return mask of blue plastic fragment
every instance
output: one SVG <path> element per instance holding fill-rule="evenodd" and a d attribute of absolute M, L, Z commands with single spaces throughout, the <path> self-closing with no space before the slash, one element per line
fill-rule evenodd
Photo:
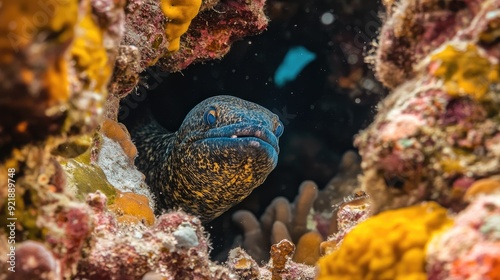
<path fill-rule="evenodd" d="M 303 69 L 316 58 L 316 54 L 315 54 L 302 46 L 296 46 L 289 49 L 284 58 L 282 62 L 277 69 L 274 76 L 274 82 L 277 87 L 282 87 L 287 83 L 296 79 Z"/>

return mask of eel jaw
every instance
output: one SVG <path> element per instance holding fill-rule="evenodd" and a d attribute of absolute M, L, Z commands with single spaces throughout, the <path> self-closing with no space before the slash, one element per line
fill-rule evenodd
<path fill-rule="evenodd" d="M 251 140 L 247 138 L 256 138 L 257 143 L 261 141 L 272 146 L 277 153 L 279 153 L 278 138 L 267 128 L 259 125 L 239 124 L 232 124 L 221 127 L 210 129 L 206 134 L 206 139 L 211 138 L 225 138 L 242 140 L 244 139 Z"/>

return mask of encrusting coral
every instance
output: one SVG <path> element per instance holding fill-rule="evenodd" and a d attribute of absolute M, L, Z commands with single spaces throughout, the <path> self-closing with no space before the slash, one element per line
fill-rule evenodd
<path fill-rule="evenodd" d="M 318 265 L 318 279 L 364 279 L 426 279 L 425 264 L 425 246 L 433 235 L 451 224 L 451 219 L 447 217 L 446 209 L 433 202 L 428 202 L 406 208 L 385 211 L 358 224 L 352 231 L 348 233 L 339 249 L 319 260 Z"/>
<path fill-rule="evenodd" d="M 91 279 L 116 278 L 128 269 L 133 272 L 122 276 L 136 279 L 153 270 L 163 277 L 234 279 L 228 269 L 208 261 L 208 244 L 197 218 L 184 216 L 177 212 L 155 219 L 151 212 L 154 207 L 149 196 L 139 196 L 147 188 L 143 183 L 143 175 L 136 171 L 133 161 L 136 151 L 126 132 L 115 122 L 118 112 L 118 101 L 134 89 L 139 81 L 138 74 L 167 52 L 168 38 L 160 45 L 142 38 L 129 45 L 123 37 L 131 26 L 145 25 L 130 19 L 141 11 L 149 12 L 146 1 L 71 0 L 66 1 L 12 1 L 0 4 L 0 31 L 8 36 L 0 38 L 0 79 L 2 91 L 0 105 L 2 121 L 0 125 L 0 170 L 10 170 L 8 174 L 0 171 L 0 218 L 16 216 L 12 231 L 3 227 L 0 231 L 0 238 L 6 240 L 11 235 L 12 246 L 16 251 L 16 273 L 7 275 L 19 279 L 77 279 L 81 275 Z M 10 247 L 0 241 L 1 278 L 6 277 Z M 168 26 L 167 18 L 161 11 L 159 2 L 155 2 L 158 8 L 157 21 Z M 140 254 L 143 240 L 151 241 L 151 254 Z M 125 263 L 100 259 L 106 253 L 112 254 Z M 139 46 L 154 49 L 161 48 L 148 57 Z M 131 262 L 125 258 L 122 244 L 137 262 Z M 155 25 L 153 38 L 166 32 Z M 15 211 L 8 211 L 7 196 L 15 207 Z M 119 230 L 128 225 L 132 228 L 126 234 Z M 107 210 L 107 200 L 117 214 Z M 143 232 L 145 236 L 139 243 L 135 241 Z M 150 261 L 155 256 L 164 258 L 157 261 Z M 174 267 L 173 262 L 189 267 Z M 131 219 L 145 222 L 129 223 Z M 150 229 L 144 224 L 155 223 Z M 134 211 L 135 218 L 127 216 Z M 103 263 L 116 265 L 103 267 Z M 129 240 L 123 245 L 119 240 Z M 226 52 L 229 45 L 223 45 Z"/>
<path fill-rule="evenodd" d="M 125 224 L 117 223 L 112 213 L 106 211 L 106 197 L 99 193 L 89 195 L 88 202 L 92 209 L 95 228 L 90 241 L 95 245 L 85 250 L 85 257 L 80 262 L 76 279 L 138 279 L 151 270 L 169 279 L 235 279 L 233 274 L 225 267 L 213 264 L 208 258 L 209 244 L 199 219 L 181 212 L 173 212 L 159 216 L 153 226 L 148 228 L 140 224 Z"/>
<path fill-rule="evenodd" d="M 406 81 L 384 81 L 394 86 L 399 85 L 379 106 L 379 111 L 373 123 L 355 139 L 355 144 L 361 153 L 363 173 L 362 188 L 372 199 L 374 212 L 410 205 L 426 200 L 433 200 L 456 211 L 465 208 L 464 194 L 473 182 L 479 179 L 499 174 L 500 156 L 498 149 L 500 134 L 498 127 L 498 114 L 500 105 L 498 84 L 500 70 L 498 47 L 498 41 L 488 43 L 481 41 L 481 34 L 491 33 L 498 20 L 499 1 L 479 1 L 451 2 L 441 7 L 438 1 L 418 2 L 403 1 L 392 8 L 389 19 L 382 30 L 377 68 L 389 67 L 391 73 L 378 71 L 381 79 L 396 77 L 403 71 L 402 77 L 413 77 Z M 419 32 L 409 36 L 395 38 L 397 32 L 410 32 L 413 26 L 402 28 L 394 23 L 402 19 L 411 19 L 411 24 L 419 26 L 422 21 L 413 20 L 427 15 L 426 26 Z M 402 61 L 412 64 L 399 71 L 391 67 Z M 411 51 L 415 56 L 398 60 L 401 51 Z M 427 12 L 428 8 L 443 10 L 444 17 L 435 17 L 434 12 Z M 422 45 L 419 35 L 430 36 L 431 40 Z M 409 44 L 409 48 L 397 48 L 402 40 Z M 442 19 L 448 19 L 451 24 L 444 26 Z"/>
<path fill-rule="evenodd" d="M 193 63 L 207 60 L 220 59 L 229 51 L 232 43 L 246 36 L 258 34 L 265 30 L 269 21 L 264 13 L 264 0 L 253 1 L 237 0 L 230 0 L 228 1 L 204 1 L 201 7 L 200 12 L 193 20 L 189 29 L 182 39 L 179 51 L 168 55 L 161 58 L 158 64 L 161 68 L 169 72 L 181 71 L 189 65 Z"/>
<path fill-rule="evenodd" d="M 109 119 L 105 119 L 102 123 L 101 128 L 101 132 L 107 137 L 113 140 L 119 144 L 124 152 L 130 160 L 132 163 L 137 155 L 137 149 L 133 143 L 127 130 L 124 125 L 117 122 Z"/>
<path fill-rule="evenodd" d="M 128 192 L 123 193 L 119 192 L 113 203 L 109 207 L 109 209 L 117 214 L 117 221 L 123 223 L 125 222 L 136 223 L 142 222 L 147 225 L 151 225 L 154 223 L 155 217 L 153 210 L 149 207 L 149 200 L 146 196 L 139 194 Z"/>
<path fill-rule="evenodd" d="M 482 195 L 476 198 L 464 211 L 460 212 L 454 220 L 454 226 L 438 234 L 429 242 L 426 257 L 427 279 L 434 280 L 438 279 L 443 280 L 481 279 L 488 280 L 499 279 L 500 274 L 500 186 L 497 180 L 497 189 L 495 194 Z"/>

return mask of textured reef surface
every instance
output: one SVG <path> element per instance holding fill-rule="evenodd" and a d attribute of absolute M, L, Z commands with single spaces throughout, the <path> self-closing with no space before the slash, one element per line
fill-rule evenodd
<path fill-rule="evenodd" d="M 126 127 L 118 122 L 119 103 L 141 83 L 140 73 L 155 65 L 167 72 L 181 71 L 193 63 L 222 58 L 236 40 L 263 32 L 269 23 L 266 13 L 275 18 L 283 17 L 297 9 L 296 2 L 226 0 L 57 0 L 37 1 L 0 1 L 0 43 L 0 279 L 399 279 L 500 279 L 500 0 L 437 1 L 386 0 L 383 24 L 375 50 L 367 54 L 377 79 L 391 91 L 378 106 L 374 121 L 353 140 L 360 153 L 346 152 L 337 168 L 338 174 L 321 190 L 314 181 L 304 181 L 294 202 L 282 197 L 275 198 L 259 219 L 251 211 L 239 210 L 231 217 L 244 233 L 225 254 L 228 260 L 221 264 L 211 259 L 212 241 L 199 218 L 178 210 L 155 215 L 155 201 L 143 175 L 133 164 L 138 152 Z M 347 75 L 331 76 L 340 86 L 356 93 L 364 69 L 356 59 L 357 68 Z M 334 21 L 326 15 L 323 21 Z"/>

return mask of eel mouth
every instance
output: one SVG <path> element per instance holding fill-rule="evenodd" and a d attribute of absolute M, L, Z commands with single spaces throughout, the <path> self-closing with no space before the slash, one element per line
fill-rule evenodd
<path fill-rule="evenodd" d="M 278 139 L 269 129 L 265 127 L 260 125 L 248 124 L 240 124 L 233 124 L 211 129 L 207 133 L 206 138 L 229 138 L 225 140 L 243 141 L 247 141 L 249 145 L 257 147 L 262 144 L 272 146 L 275 151 L 279 153 Z"/>

